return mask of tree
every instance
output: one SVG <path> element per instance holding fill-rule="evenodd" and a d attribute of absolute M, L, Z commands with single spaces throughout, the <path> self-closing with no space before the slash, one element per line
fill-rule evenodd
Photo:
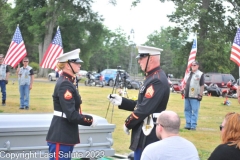
<path fill-rule="evenodd" d="M 125 33 L 123 33 L 122 29 L 119 28 L 114 31 L 116 32 L 112 32 L 106 28 L 104 30 L 104 39 L 103 44 L 101 48 L 95 51 L 94 55 L 91 57 L 90 62 L 92 64 L 89 69 L 91 70 L 95 70 L 100 71 L 107 68 L 117 68 L 117 66 L 122 66 L 126 71 L 129 61 L 130 53 L 130 49 L 128 46 L 128 42 Z"/>
<path fill-rule="evenodd" d="M 4 20 L 4 16 L 7 12 L 7 11 L 11 10 L 10 6 L 3 0 L 0 0 L 0 38 L 1 36 L 0 41 L 0 54 L 6 54 L 8 49 L 11 42 L 11 38 L 10 37 L 14 35 L 12 34 L 11 36 L 8 32 L 7 26 L 5 25 Z"/>
<path fill-rule="evenodd" d="M 172 33 L 174 28 L 170 27 L 166 27 L 168 28 L 161 28 L 160 31 L 155 31 L 151 34 L 148 36 L 148 40 L 145 44 L 145 45 L 152 46 L 163 49 L 163 50 L 161 53 L 161 65 L 162 69 L 167 73 L 165 74 L 169 73 L 173 74 L 175 77 L 179 77 L 183 76 L 184 69 L 186 69 L 186 64 L 184 63 L 179 64 L 178 58 L 180 57 L 179 54 L 179 50 L 182 46 L 186 44 L 187 35 L 185 34 L 182 35 L 176 38 L 177 37 L 172 36 Z"/>
<path fill-rule="evenodd" d="M 11 31 L 18 24 L 20 25 L 25 42 L 26 46 L 30 45 L 31 46 L 38 46 L 39 62 L 41 62 L 42 58 L 54 35 L 57 25 L 62 24 L 65 28 L 70 29 L 76 29 L 63 32 L 64 28 L 61 30 L 63 34 L 61 35 L 64 37 L 73 37 L 74 41 L 67 39 L 63 39 L 63 46 L 68 50 L 73 49 L 81 47 L 83 53 L 87 53 L 83 57 L 85 57 L 87 61 L 91 54 L 92 50 L 90 46 L 99 45 L 99 39 L 101 39 L 101 33 L 103 27 L 101 23 L 102 20 L 97 13 L 95 13 L 91 10 L 91 6 L 92 0 L 59 0 L 40 0 L 36 1 L 26 0 L 15 0 L 16 7 L 6 17 L 8 23 L 7 24 Z M 47 76 L 47 69 L 40 69 L 39 76 Z"/>
<path fill-rule="evenodd" d="M 240 1 L 236 0 L 221 0 L 215 1 L 205 0 L 193 1 L 171 0 L 167 0 L 173 2 L 176 6 L 176 11 L 172 15 L 168 15 L 170 21 L 176 23 L 176 27 L 174 32 L 174 36 L 177 37 L 182 33 L 187 33 L 189 34 L 198 31 L 198 46 L 197 59 L 201 62 L 203 67 L 203 71 L 207 72 L 211 71 L 222 72 L 229 72 L 233 70 L 235 66 L 230 60 L 230 47 L 234 38 L 238 25 L 240 21 L 239 17 L 240 7 Z M 187 62 L 187 60 L 191 46 L 188 42 L 186 45 L 179 49 L 179 53 L 182 58 L 179 58 L 179 62 Z M 142 0 L 135 0 L 132 4 L 136 6 Z M 160 0 L 161 2 L 165 2 L 166 0 Z"/>

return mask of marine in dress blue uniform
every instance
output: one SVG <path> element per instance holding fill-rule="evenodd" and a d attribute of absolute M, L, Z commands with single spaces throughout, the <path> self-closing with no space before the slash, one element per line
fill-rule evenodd
<path fill-rule="evenodd" d="M 95 124 L 92 116 L 81 113 L 81 109 L 80 107 L 82 103 L 81 97 L 74 83 L 75 81 L 75 76 L 74 76 L 76 69 L 76 65 L 79 65 L 79 70 L 80 68 L 80 62 L 82 62 L 79 56 L 80 49 L 78 49 L 73 51 L 66 53 L 57 58 L 59 61 L 59 63 L 65 63 L 65 66 L 69 64 L 69 69 L 72 70 L 72 73 L 68 71 L 68 72 L 64 69 L 56 84 L 53 95 L 54 114 L 51 123 L 46 139 L 48 143 L 49 147 L 49 152 L 50 160 L 55 160 L 58 156 L 58 160 L 71 160 L 71 157 L 64 157 L 60 155 L 65 155 L 65 153 L 72 153 L 74 145 L 80 143 L 78 125 L 91 126 Z"/>
<path fill-rule="evenodd" d="M 152 124 L 156 121 L 157 116 L 154 116 L 154 114 L 162 112 L 166 109 L 169 97 L 170 91 L 166 74 L 164 72 L 160 67 L 160 61 L 159 65 L 147 64 L 152 62 L 150 59 L 151 56 L 159 56 L 161 49 L 145 46 L 138 46 L 139 55 L 136 57 L 142 69 L 144 69 L 146 76 L 146 78 L 142 86 L 139 91 L 138 99 L 139 100 L 135 101 L 121 97 L 121 98 L 116 94 L 108 96 L 110 100 L 113 104 L 117 104 L 119 108 L 125 110 L 132 111 L 130 115 L 125 119 L 124 129 L 127 134 L 129 130 L 132 130 L 131 139 L 131 144 L 129 148 L 134 151 L 134 160 L 140 160 L 141 154 L 144 148 L 149 144 L 155 142 L 159 140 L 156 135 L 155 130 L 156 126 Z M 145 57 L 145 70 L 142 62 Z M 150 129 L 148 133 L 144 133 L 146 128 Z M 120 99 L 120 103 L 114 101 Z M 147 124 L 143 124 L 148 120 Z M 152 119 L 152 123 L 150 123 Z"/>

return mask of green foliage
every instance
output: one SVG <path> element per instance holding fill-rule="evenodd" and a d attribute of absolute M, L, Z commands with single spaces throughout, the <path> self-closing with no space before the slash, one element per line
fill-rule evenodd
<path fill-rule="evenodd" d="M 29 66 L 31 66 L 32 67 L 34 71 L 38 71 L 39 69 L 39 64 L 35 62 L 30 62 Z"/>
<path fill-rule="evenodd" d="M 105 28 L 104 31 L 104 38 L 103 45 L 100 49 L 96 49 L 94 54 L 91 58 L 90 60 L 90 64 L 92 64 L 89 68 L 89 70 L 93 70 L 100 71 L 107 68 L 117 68 L 117 66 L 121 65 L 123 70 L 124 68 L 126 71 L 129 64 L 130 51 L 130 47 L 128 47 L 128 44 L 126 36 L 120 28 L 113 32 Z"/>
<path fill-rule="evenodd" d="M 42 60 L 39 58 L 38 54 L 45 54 L 43 52 L 44 46 L 48 46 L 51 40 L 47 41 L 48 39 L 52 39 L 55 34 L 50 31 L 56 30 L 57 25 L 60 25 L 62 36 L 64 51 L 69 51 L 77 48 L 81 48 L 82 52 L 81 53 L 82 58 L 85 62 L 84 65 L 89 66 L 89 59 L 92 55 L 94 50 L 100 46 L 102 42 L 102 35 L 103 27 L 101 23 L 102 20 L 98 14 L 92 11 L 91 6 L 92 0 L 75 1 L 71 0 L 61 1 L 49 0 L 51 1 L 43 0 L 34 1 L 28 0 L 16 0 L 16 6 L 5 15 L 5 21 L 11 35 L 15 29 L 17 24 L 19 24 L 25 43 L 28 53 L 31 53 L 30 56 L 33 61 L 38 62 Z M 39 46 L 42 47 L 39 50 Z"/>
<path fill-rule="evenodd" d="M 0 41 L 0 53 L 6 55 L 8 49 L 11 42 L 12 34 L 11 36 L 8 32 L 8 28 L 5 24 L 5 20 L 4 17 L 6 16 L 7 12 L 11 10 L 10 6 L 5 2 L 1 0 L 0 3 L 0 38 L 1 36 Z"/>
<path fill-rule="evenodd" d="M 233 71 L 235 67 L 233 62 L 230 61 L 230 55 L 231 45 L 233 40 L 236 33 L 236 27 L 239 23 L 240 19 L 234 17 L 239 17 L 240 4 L 237 0 L 233 2 L 229 0 L 214 1 L 204 0 L 196 2 L 197 1 L 168 0 L 173 2 L 176 6 L 176 11 L 172 15 L 168 15 L 171 22 L 174 22 L 178 25 L 175 29 L 175 33 L 179 34 L 183 33 L 187 33 L 189 34 L 193 32 L 198 31 L 198 49 L 196 59 L 200 61 L 202 65 L 202 70 L 206 72 L 211 71 L 228 73 Z M 187 62 L 189 53 L 191 49 L 191 44 L 188 43 L 180 49 L 182 57 L 178 57 L 177 62 L 179 64 L 183 62 Z M 227 7 L 231 3 L 236 6 L 232 8 Z M 225 5 L 222 3 L 225 2 Z"/>
<path fill-rule="evenodd" d="M 151 46 L 157 47 L 163 49 L 163 51 L 161 53 L 161 65 L 162 69 L 167 73 L 165 74 L 169 73 L 173 74 L 176 77 L 181 77 L 185 71 L 183 70 L 186 69 L 186 64 L 179 61 L 178 59 L 181 59 L 183 55 L 179 51 L 179 50 L 183 45 L 185 41 L 187 38 L 186 34 L 182 34 L 181 36 L 175 37 L 173 33 L 173 28 L 169 27 L 166 28 L 161 28 L 161 30 L 159 31 L 155 31 L 151 34 L 148 37 L 148 41 L 144 44 Z"/>

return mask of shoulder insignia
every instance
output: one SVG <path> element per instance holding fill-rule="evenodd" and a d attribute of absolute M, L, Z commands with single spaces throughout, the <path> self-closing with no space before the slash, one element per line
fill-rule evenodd
<path fill-rule="evenodd" d="M 146 98 L 152 98 L 154 94 L 154 89 L 152 85 L 151 86 L 147 88 L 145 95 Z"/>
<path fill-rule="evenodd" d="M 68 90 L 66 90 L 65 94 L 64 92 L 64 97 L 66 100 L 70 100 L 72 97 L 72 93 Z"/>

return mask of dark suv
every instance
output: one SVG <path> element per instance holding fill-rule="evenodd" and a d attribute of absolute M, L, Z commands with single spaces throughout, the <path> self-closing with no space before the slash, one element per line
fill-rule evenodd
<path fill-rule="evenodd" d="M 227 82 L 229 82 L 231 80 L 235 81 L 235 79 L 231 74 L 215 73 L 206 73 L 204 74 L 205 84 L 210 85 L 208 84 L 214 83 L 218 85 L 218 87 L 222 88 L 226 88 L 227 86 L 226 87 Z"/>

